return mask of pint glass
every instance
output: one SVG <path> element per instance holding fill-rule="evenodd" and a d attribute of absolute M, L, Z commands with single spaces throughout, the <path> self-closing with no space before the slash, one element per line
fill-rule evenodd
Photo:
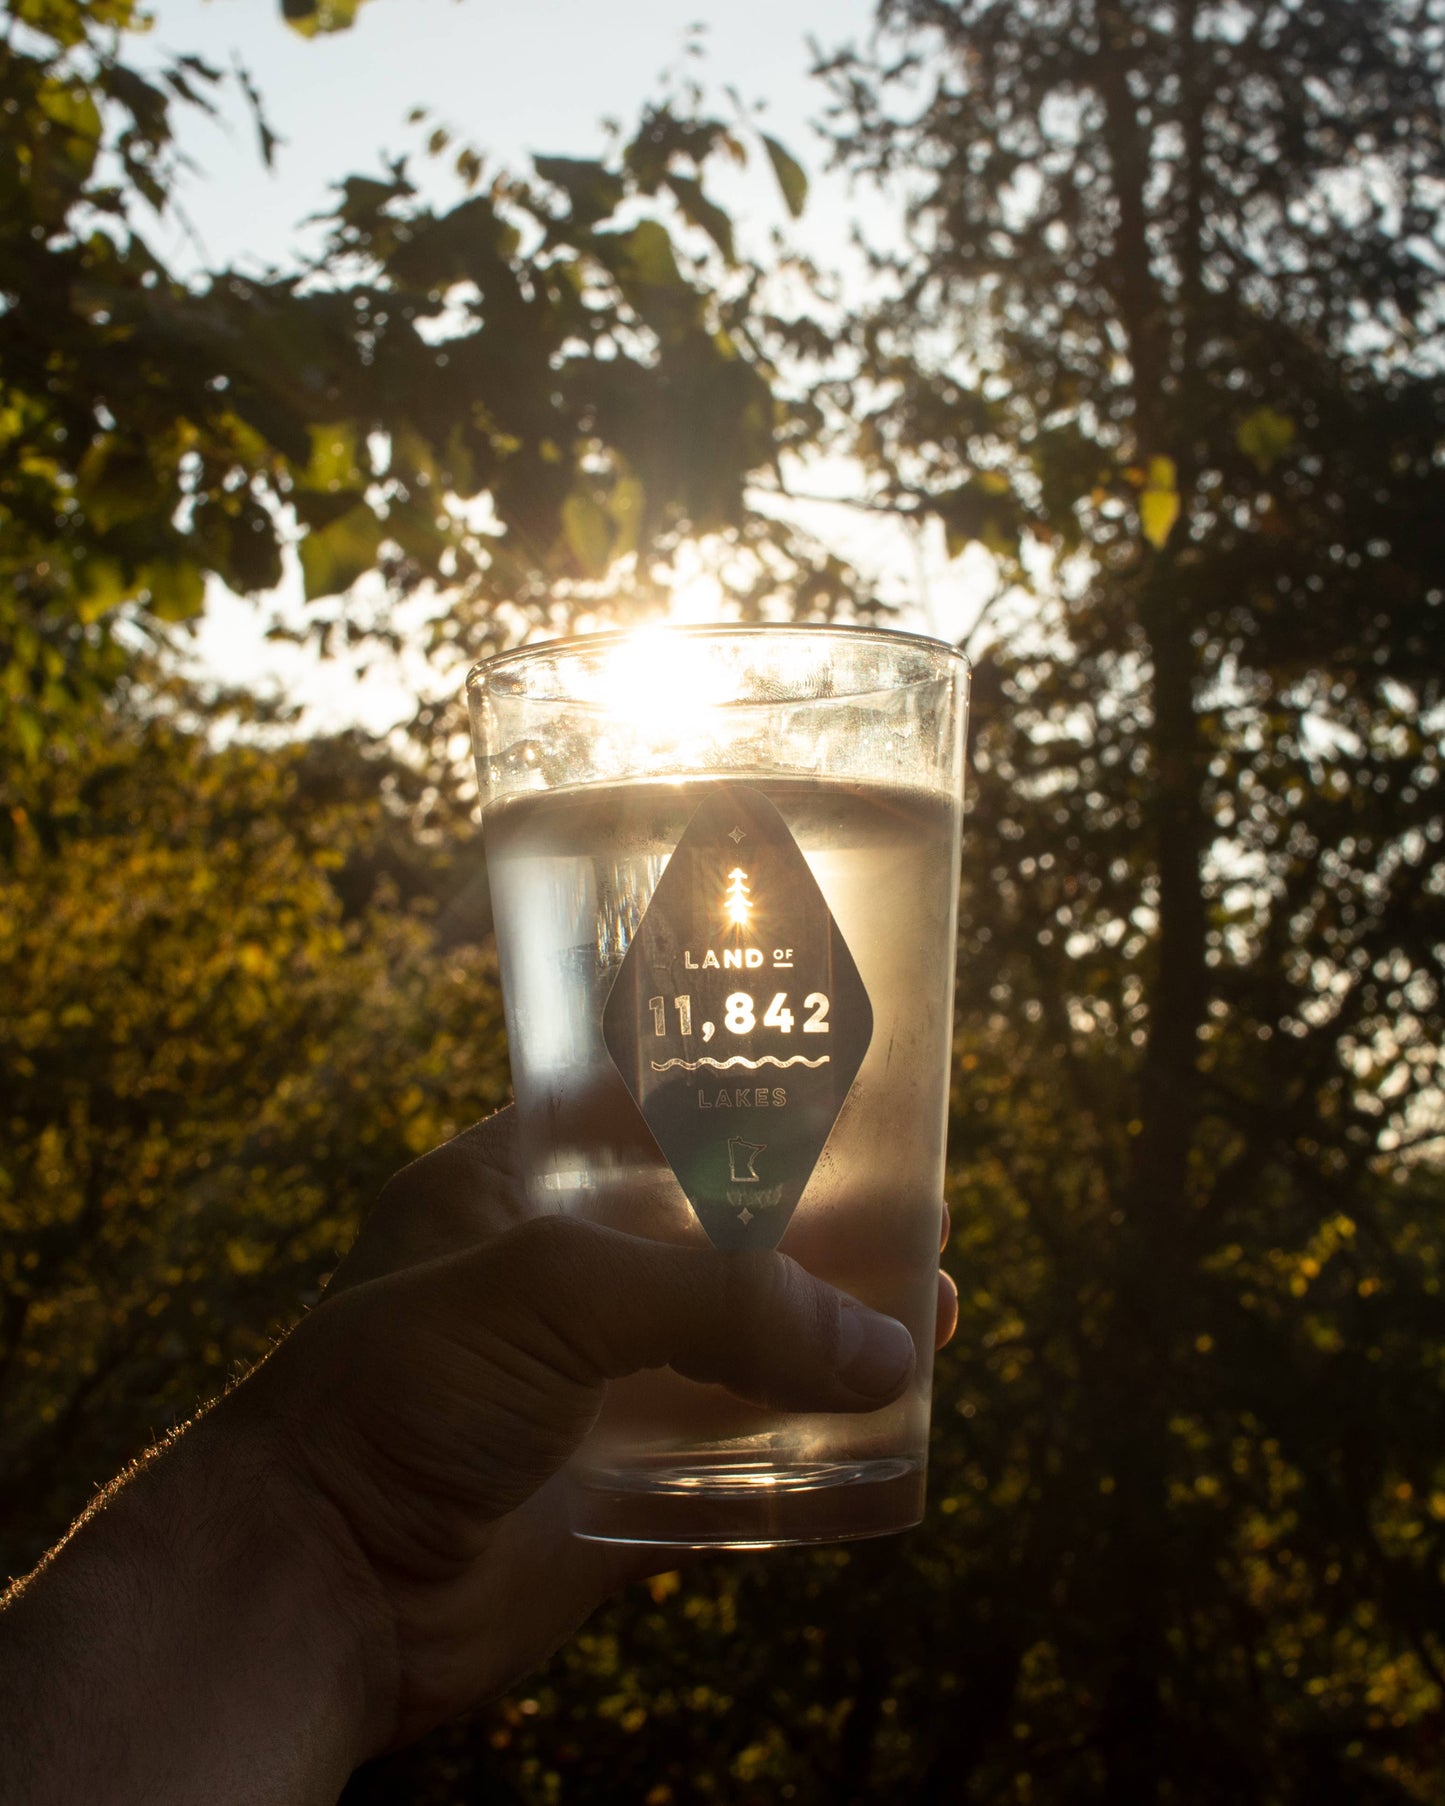
<path fill-rule="evenodd" d="M 601 1540 L 697 1546 L 760 1546 L 880 1534 L 917 1523 L 923 1508 L 949 1073 L 968 664 L 942 642 L 877 629 L 776 626 L 659 629 L 536 645 L 482 663 L 468 683 L 525 1183 L 533 1210 L 571 1213 L 638 1236 L 731 1249 L 778 1248 L 830 1283 L 907 1325 L 919 1355 L 912 1387 L 896 1404 L 863 1416 L 769 1412 L 665 1368 L 616 1383 L 576 1463 L 576 1533 Z"/>

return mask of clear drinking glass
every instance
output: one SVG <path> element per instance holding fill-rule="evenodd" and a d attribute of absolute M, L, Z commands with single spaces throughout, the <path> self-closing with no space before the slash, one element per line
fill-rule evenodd
<path fill-rule="evenodd" d="M 952 647 L 916 636 L 863 628 L 776 626 L 644 630 L 535 645 L 480 664 L 467 681 L 525 1177 L 532 1208 L 572 1213 L 637 1235 L 730 1248 L 778 1247 L 825 1280 L 906 1324 L 918 1349 L 916 1380 L 901 1401 L 870 1415 L 770 1413 L 663 1369 L 612 1386 L 601 1419 L 577 1459 L 579 1534 L 593 1539 L 698 1546 L 757 1546 L 879 1534 L 916 1524 L 923 1509 L 950 1055 L 968 664 Z"/>

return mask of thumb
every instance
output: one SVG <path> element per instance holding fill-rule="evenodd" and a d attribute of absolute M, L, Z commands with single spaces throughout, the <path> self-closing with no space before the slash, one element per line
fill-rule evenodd
<path fill-rule="evenodd" d="M 720 1384 L 747 1400 L 779 1409 L 862 1413 L 890 1403 L 903 1392 L 915 1369 L 913 1338 L 901 1323 L 867 1307 L 774 1252 L 731 1252 L 658 1243 L 561 1216 L 537 1219 L 512 1230 L 473 1256 L 489 1296 L 488 1327 L 546 1360 L 573 1381 L 589 1386 L 667 1364 L 688 1378 Z"/>

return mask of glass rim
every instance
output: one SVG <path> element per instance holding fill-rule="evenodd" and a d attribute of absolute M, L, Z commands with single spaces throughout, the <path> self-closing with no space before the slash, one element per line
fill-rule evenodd
<path fill-rule="evenodd" d="M 966 675 L 971 675 L 972 663 L 960 647 L 940 638 L 907 630 L 846 623 L 764 622 L 663 624 L 561 636 L 517 646 L 477 662 L 468 672 L 464 686 L 468 695 L 485 687 L 486 679 L 501 669 L 546 655 L 562 655 L 623 645 L 641 632 L 656 632 L 672 637 L 700 640 L 744 639 L 763 636 L 814 637 L 869 643 L 881 641 L 943 657 Z M 578 701 L 574 698 L 560 695 L 553 697 L 533 696 L 531 701 Z M 915 677 L 910 684 L 929 680 Z"/>

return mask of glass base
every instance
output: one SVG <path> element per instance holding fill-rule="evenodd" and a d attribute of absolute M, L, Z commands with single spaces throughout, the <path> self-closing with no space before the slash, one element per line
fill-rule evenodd
<path fill-rule="evenodd" d="M 779 1467 L 757 1459 L 691 1457 L 608 1470 L 584 1469 L 578 1476 L 572 1532 L 587 1541 L 694 1548 L 751 1549 L 836 1542 L 892 1534 L 915 1526 L 923 1518 L 926 1474 L 920 1458 L 900 1457 Z"/>

